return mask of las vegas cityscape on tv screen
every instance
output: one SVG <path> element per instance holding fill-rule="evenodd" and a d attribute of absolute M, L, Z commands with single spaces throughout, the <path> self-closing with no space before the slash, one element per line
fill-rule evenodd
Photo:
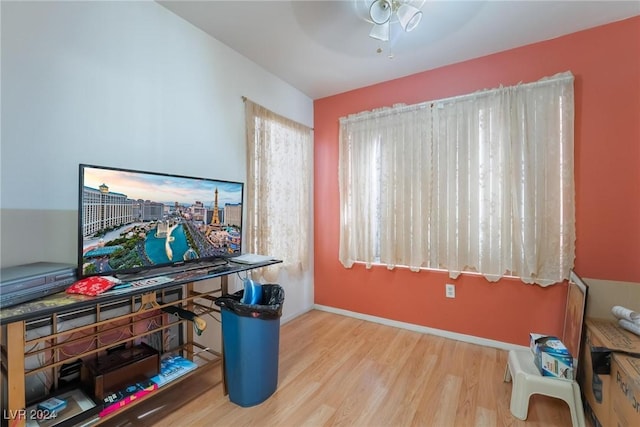
<path fill-rule="evenodd" d="M 208 258 L 241 254 L 241 240 L 243 183 L 157 174 L 97 167 L 83 166 L 81 170 L 82 188 L 82 213 L 80 217 L 80 225 L 82 236 L 82 275 L 108 274 L 154 266 Z"/>

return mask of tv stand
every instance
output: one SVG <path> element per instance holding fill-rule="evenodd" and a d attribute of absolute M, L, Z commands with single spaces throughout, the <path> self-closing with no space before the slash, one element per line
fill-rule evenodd
<path fill-rule="evenodd" d="M 154 340 L 159 343 L 161 355 L 179 354 L 197 363 L 198 368 L 159 388 L 153 392 L 134 401 L 118 411 L 96 420 L 96 423 L 104 423 L 143 402 L 153 403 L 154 397 L 171 391 L 173 387 L 195 375 L 213 375 L 212 370 L 222 369 L 220 375 L 224 393 L 227 393 L 223 365 L 223 351 L 218 352 L 196 342 L 192 320 L 172 315 L 161 310 L 170 306 L 192 311 L 197 310 L 200 317 L 220 310 L 213 302 L 220 296 L 228 293 L 228 275 L 280 263 L 280 259 L 264 263 L 248 265 L 229 262 L 225 271 L 210 272 L 211 268 L 187 272 L 174 273 L 175 281 L 160 285 L 112 295 L 107 292 L 96 297 L 90 297 L 61 293 L 0 310 L 2 370 L 3 401 L 2 425 L 25 426 L 27 411 L 31 404 L 26 398 L 26 377 L 46 373 L 51 380 L 50 394 L 41 396 L 41 401 L 62 392 L 59 374 L 63 366 L 86 357 L 95 357 L 112 347 Z M 219 278 L 216 284 L 204 284 L 195 291 L 193 283 L 212 278 Z M 92 414 L 83 421 L 88 421 L 98 416 Z"/>

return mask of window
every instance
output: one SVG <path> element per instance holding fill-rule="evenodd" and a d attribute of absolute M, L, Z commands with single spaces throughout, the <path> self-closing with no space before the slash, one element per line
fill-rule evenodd
<path fill-rule="evenodd" d="M 575 244 L 575 218 L 573 162 L 573 76 L 568 72 L 533 83 L 490 90 L 459 97 L 408 106 L 399 106 L 361 113 L 340 119 L 340 153 L 339 168 L 341 213 L 340 260 L 347 268 L 357 262 L 386 264 L 388 268 L 406 266 L 417 272 L 421 268 L 447 269 L 454 278 L 463 271 L 478 272 L 493 282 L 506 274 L 520 276 L 524 282 L 546 285 L 567 279 L 574 260 Z"/>
<path fill-rule="evenodd" d="M 262 270 L 266 280 L 276 280 L 279 269 L 284 268 L 292 275 L 304 272 L 308 266 L 312 190 L 311 186 L 312 156 L 312 129 L 278 115 L 246 99 L 245 110 L 247 141 L 247 220 L 245 246 L 245 252 L 271 255 L 284 262 Z"/>

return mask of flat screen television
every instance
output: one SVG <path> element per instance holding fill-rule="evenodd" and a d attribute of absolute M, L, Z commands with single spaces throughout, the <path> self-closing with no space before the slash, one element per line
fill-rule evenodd
<path fill-rule="evenodd" d="M 175 266 L 198 267 L 202 264 L 212 265 L 241 254 L 243 183 L 221 180 L 91 165 L 79 164 L 78 249 L 78 274 L 81 278 L 96 275 L 124 276 L 131 275 L 151 275 L 161 267 Z"/>

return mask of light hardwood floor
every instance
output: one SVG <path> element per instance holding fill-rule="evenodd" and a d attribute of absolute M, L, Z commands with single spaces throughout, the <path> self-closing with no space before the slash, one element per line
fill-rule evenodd
<path fill-rule="evenodd" d="M 268 400 L 254 407 L 243 408 L 232 403 L 223 394 L 220 382 L 220 368 L 216 367 L 195 379 L 178 384 L 172 390 L 110 421 L 109 426 L 143 425 L 148 426 L 462 426 L 571 426 L 569 407 L 560 400 L 539 396 L 532 397 L 527 422 L 514 419 L 509 410 L 511 384 L 502 382 L 506 360 L 505 351 L 414 332 L 320 311 L 313 310 L 283 325 L 281 329 L 278 390 Z M 145 417 L 135 418 L 145 412 Z"/>

